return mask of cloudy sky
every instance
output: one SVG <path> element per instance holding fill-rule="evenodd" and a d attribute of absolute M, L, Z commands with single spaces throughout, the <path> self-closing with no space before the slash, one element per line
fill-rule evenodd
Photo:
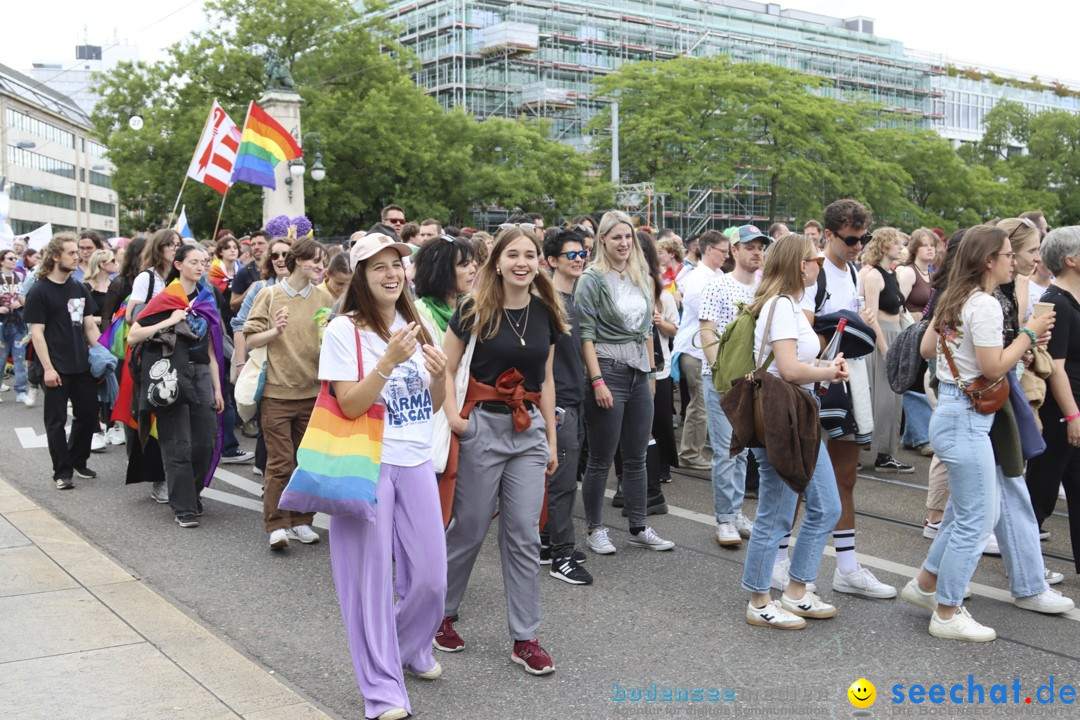
<path fill-rule="evenodd" d="M 876 34 L 903 41 L 906 47 L 943 56 L 952 61 L 1015 71 L 1025 76 L 1036 75 L 1045 80 L 1056 79 L 1080 83 L 1080 61 L 1072 50 L 1080 16 L 1080 4 L 1055 0 L 1027 0 L 1022 5 L 994 0 L 908 0 L 904 2 L 873 0 L 793 0 L 780 6 L 816 12 L 836 17 L 868 16 L 874 19 Z M 116 39 L 138 45 L 142 60 L 160 59 L 162 49 L 207 25 L 201 10 L 204 0 L 161 0 L 152 3 L 141 0 L 45 0 L 41 2 L 6 0 L 0 14 L 5 32 L 0 44 L 0 62 L 22 71 L 38 60 L 74 65 L 74 46 L 87 38 L 90 44 L 108 45 Z"/>

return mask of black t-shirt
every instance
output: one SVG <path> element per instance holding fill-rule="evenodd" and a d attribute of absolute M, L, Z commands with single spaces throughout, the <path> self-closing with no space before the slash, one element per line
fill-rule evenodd
<path fill-rule="evenodd" d="M 62 376 L 89 372 L 88 347 L 83 325 L 84 316 L 92 314 L 95 303 L 85 285 L 69 277 L 64 283 L 59 284 L 47 278 L 36 281 L 27 294 L 24 318 L 28 324 L 43 324 L 45 341 L 53 368 Z"/>
<path fill-rule="evenodd" d="M 230 286 L 231 293 L 237 295 L 244 295 L 253 283 L 262 278 L 255 261 L 253 260 L 236 272 Z"/>
<path fill-rule="evenodd" d="M 478 336 L 469 373 L 480 383 L 494 385 L 499 376 L 508 369 L 515 368 L 523 375 L 525 390 L 539 392 L 545 377 L 546 363 L 551 347 L 559 338 L 558 327 L 539 298 L 531 297 L 526 321 L 526 309 L 504 311 L 498 333 L 487 341 Z M 472 301 L 467 299 L 459 305 L 449 323 L 449 329 L 467 344 L 473 324 L 473 317 L 462 323 L 461 314 Z M 520 327 L 511 326 L 513 322 L 520 322 Z M 523 345 L 518 333 L 525 340 Z"/>
<path fill-rule="evenodd" d="M 879 295 L 878 306 L 880 311 L 895 315 L 900 313 L 901 308 L 905 302 L 905 298 L 900 288 L 898 280 L 894 271 L 887 271 L 879 266 L 874 267 L 882 275 L 884 286 Z"/>
<path fill-rule="evenodd" d="M 182 335 L 178 335 L 179 339 L 188 345 L 188 360 L 193 363 L 208 365 L 210 361 L 209 356 L 209 337 L 208 328 L 205 321 L 192 314 L 188 318 L 189 325 L 194 332 L 200 335 L 199 341 L 193 341 Z M 137 323 L 145 328 L 164 321 L 170 317 L 173 311 L 169 310 L 138 318 Z M 198 294 L 198 288 L 187 296 L 190 303 Z"/>
<path fill-rule="evenodd" d="M 107 291 L 96 291 L 88 283 L 84 283 L 94 303 L 87 306 L 87 315 L 101 316 L 104 307 L 104 303 Z"/>
<path fill-rule="evenodd" d="M 571 335 L 560 335 L 555 344 L 555 351 L 553 363 L 553 372 L 556 390 L 556 402 L 560 405 L 571 405 L 580 404 L 585 399 L 585 374 L 580 325 L 573 294 L 560 293 L 571 324 Z"/>
<path fill-rule="evenodd" d="M 1053 359 L 1065 359 L 1064 368 L 1074 396 L 1080 404 L 1080 306 L 1070 293 L 1051 284 L 1040 300 L 1053 303 L 1056 314 L 1055 323 L 1047 349 Z M 1052 393 L 1047 392 L 1046 403 L 1056 403 Z"/>

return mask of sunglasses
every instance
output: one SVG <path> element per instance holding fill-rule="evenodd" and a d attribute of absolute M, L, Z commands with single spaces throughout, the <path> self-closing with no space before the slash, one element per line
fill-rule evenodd
<path fill-rule="evenodd" d="M 560 254 L 568 259 L 568 260 L 572 261 L 578 258 L 584 260 L 588 258 L 589 254 L 588 250 L 583 249 L 578 251 L 568 251 Z"/>
<path fill-rule="evenodd" d="M 503 223 L 498 226 L 500 231 L 516 227 L 522 228 L 531 232 L 535 232 L 537 228 L 533 223 Z"/>
<path fill-rule="evenodd" d="M 384 222 L 392 224 L 405 224 L 406 220 L 403 218 L 389 218 Z"/>
<path fill-rule="evenodd" d="M 841 236 L 837 235 L 836 237 L 840 238 L 848 247 L 853 247 L 859 243 L 867 244 L 873 237 L 871 232 L 868 231 L 861 236 Z"/>
<path fill-rule="evenodd" d="M 812 262 L 817 264 L 819 268 L 824 267 L 825 257 L 823 256 L 816 256 L 818 257 L 807 258 L 802 262 Z"/>
<path fill-rule="evenodd" d="M 286 257 L 287 253 L 283 252 L 271 252 L 270 256 L 272 260 L 276 260 L 281 259 Z"/>

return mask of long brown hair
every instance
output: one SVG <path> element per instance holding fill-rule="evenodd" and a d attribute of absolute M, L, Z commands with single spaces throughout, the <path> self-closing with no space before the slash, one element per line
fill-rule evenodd
<path fill-rule="evenodd" d="M 349 284 L 342 296 L 341 314 L 351 314 L 353 322 L 358 326 L 366 326 L 377 333 L 385 341 L 389 341 L 391 336 L 390 329 L 382 315 L 378 312 L 376 303 L 366 276 L 366 267 L 373 258 L 369 257 L 357 263 Z M 423 344 L 434 345 L 433 341 L 413 302 L 402 269 L 402 291 L 395 303 L 395 309 L 408 322 L 416 323 L 421 329 L 419 335 Z"/>
<path fill-rule="evenodd" d="M 169 264 L 164 257 L 164 246 L 172 242 L 181 243 L 181 238 L 178 232 L 170 228 L 166 228 L 156 231 L 143 251 L 141 269 L 158 271 L 163 278 L 170 270 Z"/>
<path fill-rule="evenodd" d="M 63 252 L 63 245 L 68 242 L 77 243 L 79 238 L 72 232 L 65 231 L 54 234 L 48 245 L 41 252 L 42 259 L 37 269 L 37 276 L 38 280 L 47 278 L 55 268 L 58 263 L 58 258 Z"/>
<path fill-rule="evenodd" d="M 956 249 L 948 254 L 952 261 L 949 269 L 946 287 L 935 310 L 933 325 L 937 333 L 942 333 L 948 328 L 956 328 L 960 323 L 963 306 L 973 293 L 983 288 L 983 281 L 988 271 L 987 263 L 993 259 L 1001 249 L 1007 237 L 1007 233 L 1001 228 L 984 225 L 971 227 L 966 233 Z"/>
<path fill-rule="evenodd" d="M 536 249 L 538 259 L 543 256 L 541 245 L 533 233 L 527 232 L 517 226 L 511 226 L 500 232 L 491 253 L 478 272 L 474 290 L 467 303 L 462 303 L 461 320 L 472 319 L 474 327 L 480 330 L 482 340 L 488 340 L 496 335 L 500 327 L 505 301 L 503 280 L 497 273 L 499 259 L 509 244 L 522 237 L 531 241 Z M 548 274 L 539 267 L 530 288 L 531 294 L 539 298 L 554 321 L 560 334 L 569 334 L 569 327 L 565 310 Z"/>
<path fill-rule="evenodd" d="M 816 249 L 809 237 L 801 234 L 791 233 L 772 243 L 766 256 L 761 280 L 754 298 L 748 309 L 751 315 L 758 317 L 766 300 L 782 295 L 798 298 L 806 290 L 802 268 L 803 262 L 812 253 L 816 253 Z"/>

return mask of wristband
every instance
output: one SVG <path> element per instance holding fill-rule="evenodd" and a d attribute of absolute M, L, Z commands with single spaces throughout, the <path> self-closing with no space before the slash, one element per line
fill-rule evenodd
<path fill-rule="evenodd" d="M 603 380 L 603 376 L 602 375 L 598 375 L 590 378 L 590 383 L 594 383 L 598 380 Z"/>
<path fill-rule="evenodd" d="M 1029 338 L 1032 346 L 1037 345 L 1038 339 L 1034 332 L 1030 329 L 1026 327 L 1020 327 L 1017 337 L 1021 334 L 1026 334 Z"/>
<path fill-rule="evenodd" d="M 594 389 L 606 385 L 605 380 L 601 377 L 599 377 L 591 383 Z"/>
<path fill-rule="evenodd" d="M 1064 417 L 1059 422 L 1066 423 L 1076 419 L 1080 419 L 1080 412 Z"/>
<path fill-rule="evenodd" d="M 380 377 L 386 381 L 388 381 L 392 378 L 388 375 L 383 374 L 379 369 L 377 365 L 375 367 L 376 372 Z"/>
<path fill-rule="evenodd" d="M 647 378 L 649 380 L 654 380 L 654 382 L 657 378 L 657 373 L 655 372 L 649 372 Z"/>

